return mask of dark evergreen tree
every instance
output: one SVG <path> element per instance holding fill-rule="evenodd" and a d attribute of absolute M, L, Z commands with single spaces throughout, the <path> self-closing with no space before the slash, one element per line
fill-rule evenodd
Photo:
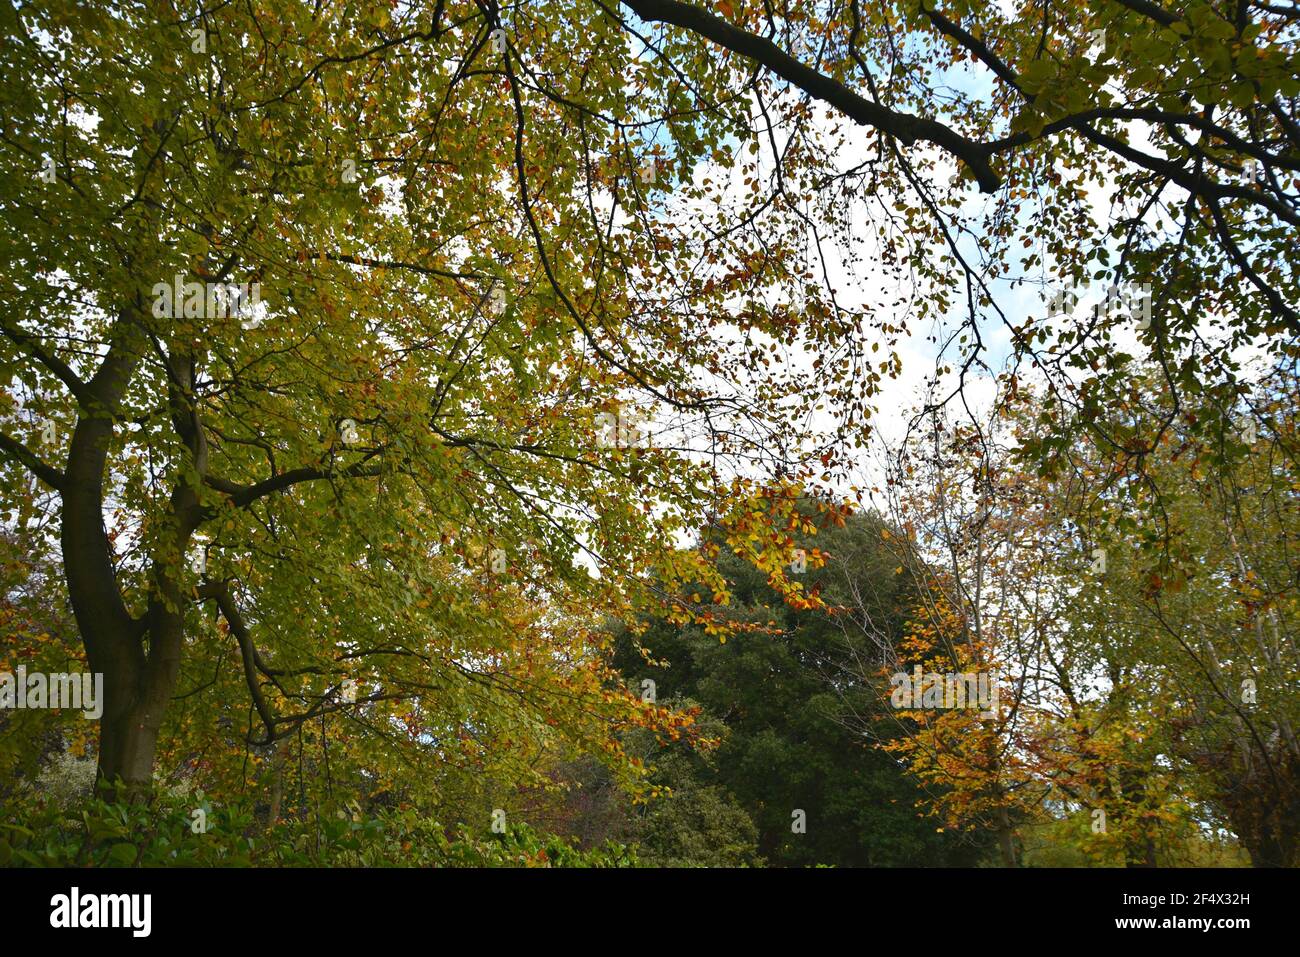
<path fill-rule="evenodd" d="M 809 569 L 799 577 L 837 613 L 796 610 L 785 604 L 755 567 L 725 553 L 721 563 L 732 586 L 732 604 L 717 611 L 770 629 L 721 642 L 697 628 L 681 628 L 656 620 L 638 640 L 624 632 L 617 643 L 616 663 L 634 688 L 652 678 L 660 698 L 681 697 L 696 701 L 727 730 L 715 754 L 693 761 L 694 788 L 720 788 L 731 794 L 758 828 L 758 849 L 769 865 L 930 866 L 974 864 L 984 852 L 977 837 L 941 831 L 938 824 L 915 806 L 922 793 L 898 762 L 845 724 L 846 715 L 883 714 L 880 689 L 864 682 L 862 663 L 880 659 L 880 638 L 901 638 L 909 602 L 910 577 L 898 568 L 881 537 L 886 527 L 876 515 L 863 513 L 850 517 L 843 528 L 825 521 L 818 535 L 799 541 L 800 546 L 831 554 L 824 567 Z M 681 781 L 680 758 L 673 756 L 674 777 Z"/>

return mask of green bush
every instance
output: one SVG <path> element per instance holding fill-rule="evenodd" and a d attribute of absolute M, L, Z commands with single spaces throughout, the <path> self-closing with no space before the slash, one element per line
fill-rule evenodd
<path fill-rule="evenodd" d="M 0 866 L 62 867 L 248 867 L 252 866 L 309 867 L 625 867 L 637 865 L 633 851 L 612 842 L 584 852 L 557 837 L 540 834 L 523 824 L 513 825 L 501 834 L 473 832 L 462 826 L 452 831 L 410 809 L 364 818 L 353 805 L 309 820 L 282 821 L 270 826 L 259 824 L 250 811 L 236 807 L 213 807 L 199 794 L 186 799 L 161 794 L 149 805 L 114 804 L 92 798 L 75 811 L 39 797 L 6 807 L 0 820 Z"/>

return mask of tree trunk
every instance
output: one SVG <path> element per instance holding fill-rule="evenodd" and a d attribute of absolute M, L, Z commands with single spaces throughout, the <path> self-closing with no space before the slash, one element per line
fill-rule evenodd
<path fill-rule="evenodd" d="M 1234 827 L 1251 860 L 1252 868 L 1277 868 L 1294 866 L 1297 858 L 1297 848 L 1300 844 L 1297 826 L 1293 823 L 1281 821 L 1271 808 L 1268 813 L 1252 815 L 1253 819 L 1243 824 L 1238 824 Z"/>
<path fill-rule="evenodd" d="M 1122 824 L 1124 839 L 1124 867 L 1129 868 L 1156 868 L 1156 847 L 1154 837 L 1149 832 L 1150 825 L 1144 813 L 1147 797 L 1146 777 L 1136 766 L 1126 764 L 1121 766 L 1119 773 L 1120 784 L 1119 795 L 1123 812 Z"/>
<path fill-rule="evenodd" d="M 147 801 L 151 794 L 158 735 L 179 674 L 179 654 L 169 655 L 166 648 L 173 643 L 179 653 L 180 631 L 176 626 L 174 637 L 165 628 L 150 631 L 150 654 L 142 669 L 131 661 L 110 661 L 104 667 L 105 680 L 104 689 L 105 705 L 101 725 L 97 782 L 107 799 L 134 802 Z"/>
<path fill-rule="evenodd" d="M 997 833 L 1003 866 L 1011 868 L 1019 867 L 1015 849 L 1014 836 L 1008 812 L 1005 806 L 1000 806 L 997 811 Z"/>
<path fill-rule="evenodd" d="M 104 684 L 101 721 L 98 787 L 108 786 L 111 796 L 118 778 L 127 783 L 148 781 L 150 775 L 140 776 L 141 763 L 152 758 L 156 727 L 147 737 L 148 725 L 140 712 L 141 682 L 147 666 L 141 629 L 127 611 L 118 588 L 112 548 L 105 530 L 103 516 L 103 486 L 108 444 L 112 435 L 112 419 L 106 410 L 80 418 L 72 436 L 62 495 L 61 543 L 65 574 L 70 600 L 92 673 L 103 674 Z M 107 359 L 104 368 L 114 368 Z"/>
<path fill-rule="evenodd" d="M 104 676 L 97 787 L 111 799 L 146 800 L 151 791 L 153 766 L 159 729 L 179 676 L 183 603 L 175 570 L 155 557 L 153 598 L 143 619 L 134 619 L 122 599 L 112 545 L 105 530 L 103 510 L 107 458 L 114 431 L 114 415 L 141 356 L 140 335 L 128 310 L 121 315 L 109 352 L 79 398 L 83 408 L 70 440 L 66 467 L 60 489 L 62 499 L 61 548 L 70 600 L 91 671 Z M 194 490 L 182 486 L 173 497 L 176 523 L 174 545 L 180 554 L 196 524 Z"/>
<path fill-rule="evenodd" d="M 152 785 L 152 774 L 159 724 L 147 708 L 130 708 L 110 720 L 106 714 L 101 726 L 100 749 L 97 776 L 102 794 L 109 800 L 140 802 L 148 800 Z"/>

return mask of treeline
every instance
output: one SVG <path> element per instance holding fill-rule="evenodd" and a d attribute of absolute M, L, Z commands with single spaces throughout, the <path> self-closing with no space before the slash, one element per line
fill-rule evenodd
<path fill-rule="evenodd" d="M 259 744 L 230 632 L 212 615 L 192 624 L 200 639 L 161 740 L 155 800 L 161 824 L 138 835 L 139 811 L 91 802 L 95 725 L 65 711 L 0 712 L 0 790 L 7 861 L 98 863 L 155 862 L 173 852 L 209 863 L 568 863 L 667 866 L 1066 866 L 1295 865 L 1300 824 L 1294 546 L 1298 521 L 1294 377 L 1278 373 L 1261 381 L 1237 433 L 1206 432 L 1194 405 L 1172 413 L 1156 378 L 1136 379 L 1133 404 L 1108 411 L 1041 470 L 1023 464 L 1051 404 L 1021 392 L 980 423 L 953 425 L 937 413 L 898 451 L 881 486 L 867 491 L 879 510 L 810 494 L 755 499 L 763 527 L 778 530 L 765 563 L 713 530 L 692 547 L 721 576 L 666 585 L 664 608 L 690 607 L 691 615 L 644 614 L 598 622 L 569 659 L 554 642 L 537 649 L 562 703 L 568 675 L 590 679 L 574 712 L 506 710 L 501 701 L 533 694 L 526 677 L 540 666 L 504 671 L 482 654 L 453 663 L 476 681 L 500 681 L 494 697 L 447 701 L 433 688 L 401 710 L 385 710 L 382 686 L 362 685 L 360 697 L 298 724 L 296 734 Z M 57 567 L 35 533 L 4 535 L 3 669 L 65 671 L 84 666 Z M 899 699 L 898 675 L 997 676 L 994 700 Z M 587 739 L 572 733 L 600 697 L 625 703 Z M 1121 469 L 1102 438 L 1121 433 L 1149 450 Z M 538 619 L 547 635 L 583 625 L 573 613 Z M 262 681 L 274 689 L 284 656 Z M 209 830 L 186 831 L 199 811 Z"/>

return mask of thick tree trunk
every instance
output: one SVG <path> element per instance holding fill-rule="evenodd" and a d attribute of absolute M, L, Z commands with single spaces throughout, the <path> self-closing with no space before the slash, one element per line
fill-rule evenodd
<path fill-rule="evenodd" d="M 1271 809 L 1268 813 L 1255 814 L 1248 822 L 1236 824 L 1234 828 L 1250 856 L 1252 868 L 1278 868 L 1295 866 L 1298 857 L 1297 850 L 1300 846 L 1300 824 L 1284 821 Z"/>
<path fill-rule="evenodd" d="M 1253 867 L 1291 867 L 1300 862 L 1300 775 L 1296 775 L 1300 766 L 1284 753 L 1276 753 L 1267 769 L 1262 767 L 1264 762 L 1244 760 L 1239 766 L 1245 769 L 1223 783 L 1220 800 L 1227 808 L 1228 823 L 1249 856 Z"/>
<path fill-rule="evenodd" d="M 1281 841 L 1271 835 L 1267 835 L 1251 842 L 1248 846 L 1248 852 L 1251 858 L 1252 867 L 1259 868 L 1279 868 L 1289 866 L 1290 857 Z"/>
<path fill-rule="evenodd" d="M 168 641 L 169 634 L 150 629 L 151 652 L 142 669 L 129 661 L 110 662 L 105 667 L 105 707 L 101 722 L 100 745 L 97 780 L 108 799 L 132 802 L 147 800 L 151 793 L 158 735 L 179 674 L 179 655 L 168 656 L 166 649 L 172 643 L 179 650 L 179 628 L 175 632 L 174 641 Z"/>
<path fill-rule="evenodd" d="M 97 372 L 79 396 L 82 411 L 70 441 L 66 468 L 62 479 L 61 549 L 69 595 L 91 671 L 103 675 L 104 685 L 97 784 L 112 798 L 139 799 L 149 793 L 158 731 L 174 686 L 179 664 L 180 632 L 177 618 L 152 607 L 146 622 L 134 620 L 123 601 L 103 514 L 104 490 L 109 446 L 113 438 L 114 415 L 140 357 L 132 341 L 137 334 L 125 313 L 113 344 Z M 175 585 L 159 594 L 177 598 Z"/>
<path fill-rule="evenodd" d="M 130 802 L 147 800 L 152 787 L 152 775 L 158 731 L 157 723 L 147 709 L 130 709 L 110 720 L 106 715 L 101 727 L 100 750 L 97 776 L 103 793 L 109 800 L 121 800 Z"/>

